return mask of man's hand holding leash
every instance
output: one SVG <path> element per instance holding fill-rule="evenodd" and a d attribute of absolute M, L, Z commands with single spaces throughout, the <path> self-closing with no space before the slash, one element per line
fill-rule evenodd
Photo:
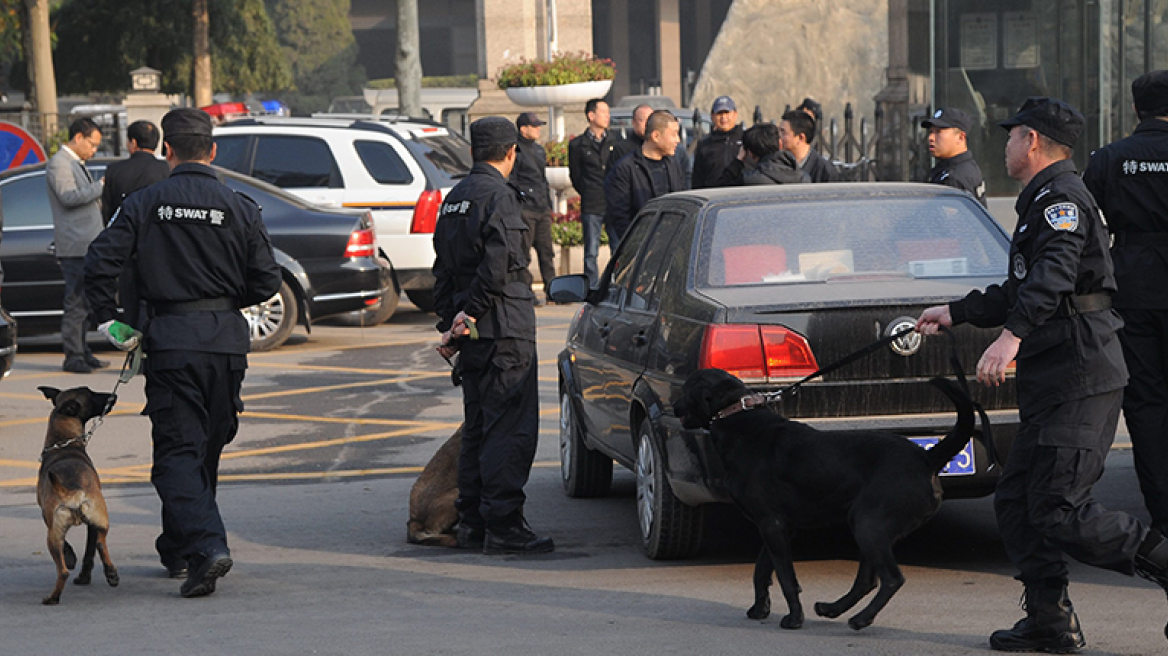
<path fill-rule="evenodd" d="M 441 343 L 436 349 L 440 355 L 448 359 L 454 356 L 460 349 L 459 340 L 465 337 L 472 339 L 478 339 L 478 332 L 475 318 L 471 317 L 464 312 L 460 311 L 454 320 L 451 329 L 443 333 L 441 337 Z"/>
<path fill-rule="evenodd" d="M 987 386 L 998 386 L 1005 382 L 1007 365 L 1016 358 L 1021 340 L 1008 329 L 1003 329 L 1002 333 L 984 352 L 977 365 L 977 380 Z M 931 307 L 925 310 L 918 320 L 916 330 L 923 335 L 936 335 L 942 327 L 949 328 L 953 323 L 948 304 Z"/>

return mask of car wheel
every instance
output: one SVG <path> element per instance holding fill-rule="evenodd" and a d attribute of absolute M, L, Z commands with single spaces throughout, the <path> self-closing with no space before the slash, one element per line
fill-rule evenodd
<path fill-rule="evenodd" d="M 406 294 L 410 301 L 420 310 L 424 312 L 433 312 L 435 307 L 433 297 L 433 293 L 431 289 L 414 289 L 412 290 L 406 290 Z"/>
<path fill-rule="evenodd" d="M 251 348 L 253 352 L 267 351 L 277 348 L 285 342 L 291 333 L 298 319 L 298 309 L 296 296 L 286 282 L 282 282 L 279 291 L 266 301 L 241 310 L 249 325 Z"/>
<path fill-rule="evenodd" d="M 366 327 L 379 325 L 391 318 L 397 309 L 400 299 L 399 295 L 391 286 L 382 296 L 379 305 L 374 309 L 368 309 L 353 311 L 330 317 L 322 323 L 333 325 Z"/>
<path fill-rule="evenodd" d="M 649 557 L 656 560 L 687 558 L 696 555 L 700 547 L 704 520 L 704 506 L 689 506 L 675 496 L 665 474 L 663 463 L 649 420 L 644 418 L 639 429 L 636 468 L 637 494 L 637 509 L 643 544 Z"/>
<path fill-rule="evenodd" d="M 561 392 L 560 421 L 560 452 L 562 481 L 566 494 L 573 498 L 601 497 L 607 495 L 610 489 L 613 475 L 613 460 L 601 452 L 588 448 L 584 442 L 582 432 L 574 414 L 570 395 L 566 390 Z"/>

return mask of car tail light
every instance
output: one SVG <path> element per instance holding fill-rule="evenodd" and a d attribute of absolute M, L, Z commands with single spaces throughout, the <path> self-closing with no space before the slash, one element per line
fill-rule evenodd
<path fill-rule="evenodd" d="M 374 229 L 364 228 L 355 230 L 350 235 L 349 240 L 345 250 L 345 257 L 373 257 L 375 253 L 375 234 Z"/>
<path fill-rule="evenodd" d="M 434 232 L 442 198 L 441 190 L 426 190 L 421 193 L 414 208 L 410 231 L 413 234 Z"/>
<path fill-rule="evenodd" d="M 815 372 L 818 367 L 808 344 L 803 337 L 781 326 L 745 324 L 709 325 L 704 338 L 699 363 L 702 368 L 717 368 L 725 370 L 746 382 L 774 382 L 800 378 Z"/>

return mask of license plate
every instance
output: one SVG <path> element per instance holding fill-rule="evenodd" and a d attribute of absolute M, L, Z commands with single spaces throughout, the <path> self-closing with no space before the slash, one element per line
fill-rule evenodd
<path fill-rule="evenodd" d="M 975 474 L 975 465 L 973 451 L 973 444 L 971 439 L 965 446 L 946 466 L 940 473 L 941 476 L 970 475 Z M 941 438 L 933 437 L 912 437 L 908 439 L 927 450 L 931 449 L 938 444 Z"/>

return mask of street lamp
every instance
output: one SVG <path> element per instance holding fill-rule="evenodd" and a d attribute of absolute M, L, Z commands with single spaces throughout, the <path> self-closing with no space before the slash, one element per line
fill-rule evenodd
<path fill-rule="evenodd" d="M 144 93 L 156 93 L 160 91 L 161 85 L 161 72 L 157 70 L 147 67 L 142 67 L 131 72 L 131 90 L 135 92 Z"/>

